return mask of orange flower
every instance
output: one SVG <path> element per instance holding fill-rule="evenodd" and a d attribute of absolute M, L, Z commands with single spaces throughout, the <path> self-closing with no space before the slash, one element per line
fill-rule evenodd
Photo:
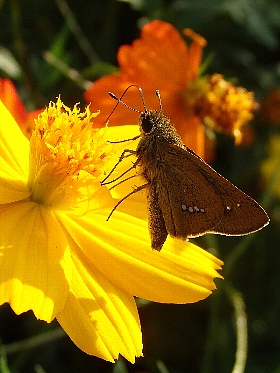
<path fill-rule="evenodd" d="M 145 24 L 141 31 L 141 37 L 135 40 L 132 45 L 124 45 L 120 47 L 117 56 L 121 72 L 106 76 L 96 81 L 85 93 L 86 100 L 92 103 L 92 109 L 102 108 L 102 112 L 99 117 L 99 124 L 105 122 L 115 103 L 108 95 L 108 91 L 112 91 L 119 97 L 130 84 L 136 84 L 142 87 L 148 109 L 159 109 L 159 103 L 155 93 L 156 88 L 160 90 L 163 106 L 163 110 L 171 119 L 177 130 L 182 137 L 185 144 L 201 156 L 204 156 L 204 132 L 199 118 L 195 116 L 191 108 L 184 100 L 184 92 L 188 87 L 191 80 L 197 79 L 202 53 L 202 49 L 206 44 L 206 39 L 185 28 L 184 33 L 193 40 L 189 48 L 178 31 L 171 24 L 158 20 Z M 119 107 L 110 119 L 110 125 L 133 124 L 137 119 L 137 114 L 123 107 Z M 138 91 L 131 89 L 126 93 L 125 100 L 129 105 L 142 111 L 143 107 Z"/>
<path fill-rule="evenodd" d="M 251 111 L 257 107 L 252 94 L 243 89 L 225 81 L 220 74 L 200 78 L 199 71 L 202 55 L 202 51 L 206 44 L 206 40 L 190 29 L 183 29 L 183 35 L 192 40 L 189 47 L 178 31 L 171 24 L 158 20 L 145 24 L 141 31 L 141 37 L 135 40 L 132 45 L 124 45 L 120 47 L 117 56 L 121 72 L 98 79 L 85 93 L 86 100 L 92 102 L 92 110 L 103 108 L 99 119 L 104 123 L 115 104 L 107 94 L 108 91 L 112 91 L 119 97 L 129 85 L 134 84 L 140 86 L 144 92 L 147 109 L 154 109 L 159 108 L 159 103 L 154 91 L 159 88 L 162 98 L 163 111 L 170 118 L 184 142 L 188 146 L 203 158 L 209 161 L 213 147 L 204 132 L 204 125 L 209 125 L 212 130 L 221 131 L 235 137 L 236 143 L 242 143 L 242 128 L 245 123 L 252 118 Z M 110 119 L 110 125 L 131 124 L 136 122 L 136 113 L 120 107 Z M 139 110 L 143 111 L 143 107 L 137 90 L 130 89 L 124 99 L 128 105 Z"/>
<path fill-rule="evenodd" d="M 0 79 L 0 99 L 8 109 L 17 123 L 20 127 L 23 133 L 29 138 L 32 130 L 34 126 L 34 119 L 41 113 L 43 109 L 34 110 L 28 113 L 24 106 L 24 105 L 19 96 L 13 83 L 8 79 Z"/>

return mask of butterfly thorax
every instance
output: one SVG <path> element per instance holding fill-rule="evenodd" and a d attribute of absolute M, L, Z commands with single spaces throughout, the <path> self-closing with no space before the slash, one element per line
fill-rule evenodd
<path fill-rule="evenodd" d="M 184 146 L 183 141 L 176 131 L 169 118 L 162 111 L 154 110 L 150 110 L 143 113 L 140 117 L 139 121 L 141 132 L 141 137 L 136 152 L 138 159 L 140 172 L 146 180 L 152 182 L 156 179 L 159 172 L 166 152 L 170 144 L 175 144 L 178 146 Z"/>

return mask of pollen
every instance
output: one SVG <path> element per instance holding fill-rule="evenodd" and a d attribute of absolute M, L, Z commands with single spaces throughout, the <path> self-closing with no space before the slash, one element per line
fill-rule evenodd
<path fill-rule="evenodd" d="M 56 103 L 52 102 L 49 105 L 38 117 L 35 121 L 35 126 L 30 141 L 30 169 L 29 186 L 32 191 L 33 200 L 40 203 L 44 203 L 49 199 L 51 195 L 56 194 L 59 187 L 60 195 L 63 188 L 72 188 L 85 175 L 97 178 L 105 173 L 104 166 L 106 162 L 106 158 L 112 151 L 111 146 L 104 137 L 104 132 L 107 129 L 100 130 L 93 128 L 92 121 L 99 113 L 91 113 L 88 106 L 83 113 L 76 104 L 72 110 L 64 104 L 59 97 Z"/>

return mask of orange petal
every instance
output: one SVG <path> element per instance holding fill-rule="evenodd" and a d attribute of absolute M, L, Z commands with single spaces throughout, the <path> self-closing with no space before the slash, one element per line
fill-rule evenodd
<path fill-rule="evenodd" d="M 85 92 L 84 96 L 86 101 L 91 103 L 91 111 L 101 110 L 99 115 L 95 118 L 94 123 L 97 127 L 105 126 L 108 117 L 118 102 L 109 96 L 108 92 L 112 92 L 119 98 L 131 83 L 130 81 L 126 80 L 122 74 L 112 74 L 96 80 L 89 89 Z M 109 126 L 113 125 L 136 124 L 138 123 L 139 114 L 119 104 L 117 108 L 109 120 Z M 138 110 L 143 111 L 143 106 L 139 92 L 136 88 L 130 88 L 127 92 L 123 99 L 128 105 Z"/>
<path fill-rule="evenodd" d="M 95 82 L 92 85 L 84 94 L 86 101 L 91 102 L 91 110 L 94 111 L 101 109 L 100 114 L 95 119 L 94 123 L 97 127 L 104 126 L 108 117 L 112 112 L 117 103 L 113 98 L 109 96 L 108 92 L 113 92 L 119 99 L 124 92 L 126 88 L 132 84 L 131 81 L 127 80 L 122 74 L 112 74 L 99 79 Z M 133 124 L 137 124 L 139 119 L 140 114 L 128 108 L 121 104 L 120 103 L 116 109 L 110 117 L 109 122 L 109 126 Z M 136 87 L 131 87 L 126 93 L 122 100 L 131 107 L 143 113 L 144 108 L 140 93 Z M 159 109 L 160 106 L 158 98 L 156 95 L 156 87 L 152 87 L 152 89 L 147 89 L 146 86 L 139 87 L 143 89 L 144 100 L 148 110 Z M 162 98 L 162 102 L 165 110 L 165 103 L 169 103 L 166 97 L 174 97 L 174 100 L 180 101 L 180 98 L 174 92 L 160 91 Z M 176 108 L 170 103 L 168 107 L 172 108 L 172 112 L 176 112 Z"/>
<path fill-rule="evenodd" d="M 183 90 L 186 86 L 186 65 L 188 57 L 187 45 L 180 34 L 177 29 L 170 24 L 159 20 L 155 20 L 146 24 L 141 30 L 141 37 L 135 40 L 132 45 L 124 45 L 120 47 L 117 56 L 118 61 L 123 73 L 131 82 L 153 90 L 157 89 L 176 90 Z"/>
<path fill-rule="evenodd" d="M 20 124 L 24 123 L 27 117 L 27 112 L 21 100 L 18 95 L 15 87 L 13 83 L 8 79 L 0 79 L 0 98 L 12 115 L 17 123 L 20 125 Z"/>
<path fill-rule="evenodd" d="M 185 145 L 195 152 L 198 155 L 205 160 L 205 134 L 203 126 L 199 118 L 194 116 L 188 117 L 186 115 L 182 115 L 181 116 L 179 112 L 174 118 L 173 123 L 178 132 L 182 138 Z"/>
<path fill-rule="evenodd" d="M 188 75 L 189 79 L 194 80 L 198 77 L 198 71 L 201 63 L 202 55 L 203 48 L 207 45 L 207 41 L 200 35 L 194 32 L 192 29 L 187 28 L 182 31 L 184 35 L 192 40 L 192 43 L 189 48 L 188 55 L 189 53 L 188 64 Z"/>

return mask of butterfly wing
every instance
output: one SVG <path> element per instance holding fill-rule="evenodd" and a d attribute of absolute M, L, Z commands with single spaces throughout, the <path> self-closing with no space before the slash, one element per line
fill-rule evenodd
<path fill-rule="evenodd" d="M 152 239 L 157 236 L 157 242 L 164 239 L 163 244 L 166 238 L 166 232 L 175 237 L 185 239 L 202 235 L 209 232 L 230 235 L 244 235 L 262 228 L 269 220 L 263 209 L 252 199 L 215 171 L 187 147 L 183 148 L 169 144 L 166 148 L 158 147 L 164 150 L 161 154 L 157 154 L 159 160 L 157 170 L 149 188 L 149 199 L 150 231 Z M 162 238 L 158 233 L 161 229 L 163 233 Z"/>
<path fill-rule="evenodd" d="M 269 223 L 269 217 L 262 207 L 253 199 L 247 195 L 218 173 L 192 151 L 186 147 L 186 151 L 188 152 L 188 157 L 200 160 L 196 164 L 200 171 L 208 181 L 219 197 L 224 207 L 224 212 L 223 217 L 214 228 L 213 233 L 229 235 L 245 235 L 259 230 Z"/>
<path fill-rule="evenodd" d="M 186 157 L 186 151 L 176 146 L 169 145 L 162 154 L 157 154 L 159 161 L 156 168 L 151 173 L 153 177 L 150 184 L 148 194 L 149 216 L 149 224 L 152 241 L 152 247 L 156 248 L 161 244 L 160 249 L 166 238 L 167 233 L 175 237 L 185 239 L 202 235 L 207 232 L 212 232 L 223 216 L 224 208 L 222 203 L 219 197 L 213 188 L 208 186 L 207 181 L 199 171 L 197 171 L 195 164 Z"/>

